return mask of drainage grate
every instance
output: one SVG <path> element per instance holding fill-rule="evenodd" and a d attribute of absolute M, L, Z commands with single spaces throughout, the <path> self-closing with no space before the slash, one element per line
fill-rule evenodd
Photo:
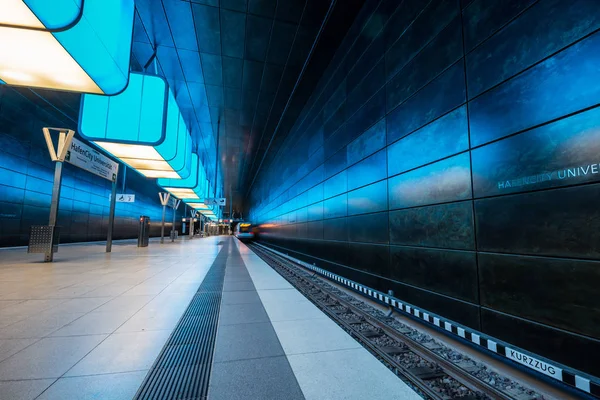
<path fill-rule="evenodd" d="M 206 276 L 142 384 L 133 399 L 139 400 L 160 399 L 187 400 L 194 400 L 205 399 L 207 395 L 217 328 L 220 306 L 229 242 L 228 240 L 222 248 Z"/>

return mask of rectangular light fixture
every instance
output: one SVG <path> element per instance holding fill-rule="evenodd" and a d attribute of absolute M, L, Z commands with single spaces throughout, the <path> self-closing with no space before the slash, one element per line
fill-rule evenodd
<path fill-rule="evenodd" d="M 209 206 L 203 203 L 200 203 L 186 202 L 187 205 L 197 210 L 208 210 L 210 209 Z"/>
<path fill-rule="evenodd" d="M 201 162 L 200 161 L 198 155 L 191 153 L 192 160 L 191 163 L 190 173 L 186 178 L 180 179 L 172 179 L 164 178 L 158 179 L 157 183 L 167 191 L 176 197 L 183 200 L 197 200 L 205 196 L 204 189 L 204 185 L 201 184 L 201 178 L 205 177 L 205 172 Z"/>
<path fill-rule="evenodd" d="M 167 187 L 163 188 L 174 196 L 180 199 L 199 199 L 198 195 L 191 189 L 179 188 Z"/>
<path fill-rule="evenodd" d="M 37 87 L 88 93 L 109 94 L 117 94 L 127 87 L 133 31 L 134 0 L 1 0 L 0 5 L 0 83 L 18 86 Z"/>
<path fill-rule="evenodd" d="M 82 136 L 108 152 L 146 177 L 151 178 L 183 179 L 188 177 L 192 169 L 191 137 L 175 99 L 165 80 L 157 76 L 131 73 L 128 87 L 120 94 L 113 96 L 105 96 L 86 94 L 82 97 L 79 124 L 79 130 Z"/>

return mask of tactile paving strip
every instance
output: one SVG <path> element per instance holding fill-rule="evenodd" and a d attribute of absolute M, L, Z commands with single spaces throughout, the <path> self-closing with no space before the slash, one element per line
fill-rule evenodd
<path fill-rule="evenodd" d="M 194 400 L 205 399 L 207 395 L 219 315 L 223 284 L 229 244 L 228 240 L 222 248 L 196 293 L 137 392 L 134 399 L 139 400 L 161 399 L 184 400 Z"/>

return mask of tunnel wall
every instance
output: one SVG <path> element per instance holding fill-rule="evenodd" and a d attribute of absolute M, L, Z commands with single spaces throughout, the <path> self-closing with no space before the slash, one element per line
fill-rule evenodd
<path fill-rule="evenodd" d="M 45 126 L 77 129 L 77 112 L 70 118 L 49 105 L 40 106 L 38 98 L 25 88 L 17 90 L 0 86 L 0 247 L 28 245 L 30 225 L 47 225 L 53 184 L 54 164 L 50 159 L 42 131 Z M 59 204 L 58 224 L 61 228 L 60 243 L 106 240 L 109 214 L 109 196 L 111 192 L 111 182 L 64 162 L 61 196 Z M 159 189 L 153 180 L 148 180 L 129 168 L 126 175 L 125 193 L 137 195 L 134 203 L 116 203 L 113 239 L 135 238 L 138 234 L 140 215 L 148 215 L 151 219 L 151 236 L 160 236 L 160 223 L 163 211 L 158 196 Z M 165 231 L 167 235 L 171 228 L 172 209 L 167 209 Z M 181 221 L 183 206 L 179 206 L 176 227 L 181 233 Z M 118 179 L 118 193 L 122 193 L 122 171 Z M 55 98 L 60 99 L 64 94 L 53 92 Z"/>
<path fill-rule="evenodd" d="M 600 283 L 600 110 L 600 1 L 416 0 L 368 0 L 273 163 L 263 170 L 251 193 L 251 218 L 263 226 L 262 241 L 338 274 L 383 291 L 393 290 L 398 298 L 525 349 L 600 377 L 600 297 L 596 294 Z"/>

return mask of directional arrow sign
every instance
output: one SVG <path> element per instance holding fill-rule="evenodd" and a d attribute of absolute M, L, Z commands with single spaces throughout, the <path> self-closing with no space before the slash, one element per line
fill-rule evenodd
<path fill-rule="evenodd" d="M 225 206 L 226 204 L 226 198 L 206 198 L 203 202 L 207 205 L 212 205 Z"/>
<path fill-rule="evenodd" d="M 133 194 L 117 194 L 116 197 L 116 202 L 130 203 L 134 203 L 135 201 L 135 195 Z M 109 195 L 109 202 L 111 199 L 111 195 Z"/>

